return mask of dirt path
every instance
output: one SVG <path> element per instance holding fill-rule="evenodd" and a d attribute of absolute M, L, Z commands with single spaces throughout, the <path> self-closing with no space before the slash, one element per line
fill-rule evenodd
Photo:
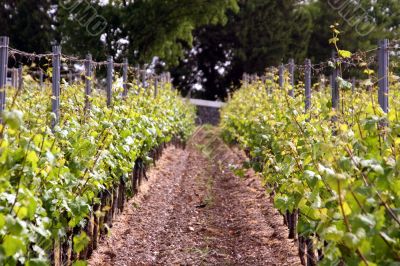
<path fill-rule="evenodd" d="M 239 152 L 233 151 L 218 138 L 213 130 L 201 130 L 195 135 L 185 151 L 170 147 L 150 174 L 150 181 L 142 190 L 139 196 L 128 203 L 126 210 L 115 222 L 110 237 L 104 239 L 90 261 L 88 265 L 300 265 L 294 241 L 287 240 L 287 231 L 283 225 L 282 218 L 273 208 L 268 197 L 266 196 L 259 180 L 254 173 L 248 171 L 243 178 L 235 176 L 231 170 L 235 165 L 239 165 L 243 158 Z"/>

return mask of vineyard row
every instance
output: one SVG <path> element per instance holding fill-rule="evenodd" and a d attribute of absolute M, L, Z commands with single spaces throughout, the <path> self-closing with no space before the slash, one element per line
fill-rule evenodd
<path fill-rule="evenodd" d="M 7 63 L 9 50 L 7 38 L 0 38 L 1 109 L 0 140 L 0 265 L 85 265 L 85 261 L 98 245 L 98 240 L 109 232 L 114 216 L 122 210 L 127 199 L 136 194 L 149 166 L 159 158 L 165 147 L 172 144 L 182 147 L 194 128 L 195 109 L 184 102 L 166 79 L 161 83 L 142 84 L 132 75 L 128 75 L 129 68 L 126 61 L 121 66 L 123 83 L 113 82 L 113 61 L 107 60 L 107 90 L 92 87 L 93 72 L 91 67 L 100 64 L 87 58 L 84 80 L 72 83 L 61 82 L 61 66 L 63 57 L 59 48 L 54 48 L 51 58 L 52 64 L 51 73 L 52 83 L 40 84 L 30 75 L 20 75 L 18 86 L 7 86 Z"/>
<path fill-rule="evenodd" d="M 289 237 L 298 240 L 300 258 L 303 264 L 313 265 L 395 265 L 400 262 L 400 120 L 400 87 L 399 78 L 389 72 L 389 52 L 388 41 L 382 41 L 378 50 L 378 74 L 369 68 L 369 64 L 359 58 L 354 66 L 361 69 L 367 79 L 356 88 L 340 77 L 346 60 L 352 58 L 352 53 L 337 49 L 338 59 L 331 62 L 332 77 L 330 89 L 312 82 L 312 67 L 308 59 L 304 68 L 304 81 L 295 83 L 292 67 L 288 72 L 281 69 L 266 73 L 271 79 L 244 80 L 242 89 L 235 93 L 228 105 L 223 108 L 221 124 L 225 141 L 232 143 L 238 143 L 247 153 L 251 159 L 251 166 L 261 172 L 277 208 L 282 213 L 289 228 Z"/>

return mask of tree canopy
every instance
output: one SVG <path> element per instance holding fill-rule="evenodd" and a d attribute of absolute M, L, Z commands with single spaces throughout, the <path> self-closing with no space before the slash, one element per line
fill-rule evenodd
<path fill-rule="evenodd" d="M 180 66 L 174 69 L 173 72 L 177 86 L 184 88 L 185 93 L 195 86 L 201 84 L 205 90 L 192 92 L 203 98 L 214 99 L 216 95 L 220 98 L 225 98 L 227 94 L 226 89 L 233 85 L 237 85 L 245 72 L 262 74 L 267 66 L 277 65 L 291 58 L 302 60 L 306 57 L 312 25 L 311 17 L 303 7 L 293 0 L 278 1 L 268 0 L 239 0 L 240 13 L 230 13 L 228 23 L 224 25 L 207 26 L 195 31 L 195 51 L 188 51 L 187 56 L 181 62 Z"/>
<path fill-rule="evenodd" d="M 109 54 L 116 56 L 125 55 L 132 61 L 139 63 L 149 62 L 155 56 L 172 65 L 177 63 L 184 54 L 184 47 L 189 47 L 192 43 L 192 31 L 201 26 L 212 24 L 225 23 L 227 19 L 225 14 L 226 10 L 238 11 L 236 0 L 139 0 L 135 1 L 110 1 L 106 5 L 100 1 L 91 1 L 91 8 L 92 16 L 105 19 L 106 24 L 102 33 L 96 36 L 89 30 L 84 31 L 75 29 L 82 28 L 82 19 L 76 19 L 88 16 L 85 13 L 88 8 L 85 2 L 75 8 L 65 8 L 59 10 L 60 25 L 59 29 L 63 36 L 63 43 L 67 50 L 72 53 L 82 54 L 89 51 L 96 57 L 104 57 Z"/>
<path fill-rule="evenodd" d="M 238 11 L 236 0 L 139 0 L 109 1 L 93 0 L 89 1 L 49 0 L 28 0 L 14 1 L 4 0 L 0 12 L 1 34 L 10 36 L 12 45 L 16 48 L 31 52 L 49 51 L 53 42 L 61 43 L 65 52 L 82 56 L 90 52 L 97 59 L 103 59 L 108 55 L 119 57 L 123 55 L 138 63 L 148 62 L 155 56 L 172 65 L 184 54 L 184 47 L 190 46 L 192 42 L 192 30 L 205 25 L 223 23 L 227 22 L 226 10 Z"/>
<path fill-rule="evenodd" d="M 132 64 L 143 64 L 151 62 L 157 57 L 163 70 L 171 70 L 175 79 L 175 84 L 185 94 L 190 91 L 198 96 L 210 99 L 226 97 L 228 88 L 238 85 L 243 73 L 263 73 L 268 66 L 275 66 L 293 57 L 297 63 L 302 63 L 305 58 L 311 58 L 313 62 L 323 61 L 330 57 L 332 48 L 327 41 L 332 37 L 329 26 L 338 22 L 341 33 L 340 45 L 349 51 L 367 50 L 376 46 L 378 40 L 384 38 L 398 39 L 399 35 L 400 15 L 400 2 L 396 0 L 382 0 L 378 1 L 364 0 L 353 1 L 297 0 L 129 0 L 90 0 L 82 1 L 60 0 L 23 0 L 17 1 L 3 0 L 0 10 L 1 35 L 9 35 L 12 47 L 26 51 L 39 53 L 51 50 L 51 43 L 61 43 L 64 53 L 83 57 L 90 52 L 96 60 L 104 60 L 108 55 L 112 55 L 119 61 L 126 56 Z"/>
<path fill-rule="evenodd" d="M 377 1 L 364 0 L 355 2 L 347 1 L 313 1 L 306 7 L 312 16 L 313 22 L 313 28 L 308 51 L 308 56 L 317 62 L 330 57 L 332 48 L 326 43 L 332 36 L 329 30 L 330 25 L 338 23 L 341 31 L 341 36 L 340 40 L 341 46 L 351 51 L 366 50 L 376 47 L 378 40 L 385 38 L 391 38 L 395 39 L 399 37 L 400 15 L 400 2 L 396 0 L 383 0 Z"/>
<path fill-rule="evenodd" d="M 56 32 L 53 27 L 55 20 L 54 14 L 52 11 L 52 0 L 22 0 L 18 1 L 12 0 L 3 0 L 0 9 L 0 23 L 1 27 L 0 32 L 2 36 L 9 36 L 11 44 L 14 47 L 29 52 L 36 52 L 40 53 L 51 49 L 51 42 L 57 39 Z"/>
<path fill-rule="evenodd" d="M 340 46 L 349 51 L 369 50 L 377 46 L 378 40 L 385 38 L 397 39 L 399 35 L 400 15 L 400 2 L 393 0 L 372 1 L 368 0 L 356 1 L 295 1 L 249 0 L 239 1 L 240 9 L 239 14 L 230 14 L 227 25 L 206 26 L 196 31 L 195 36 L 195 43 L 196 51 L 188 51 L 187 55 L 173 71 L 176 85 L 181 88 L 184 94 L 190 92 L 198 97 L 211 99 L 217 98 L 226 98 L 229 87 L 238 85 L 243 73 L 263 73 L 268 66 L 276 66 L 290 58 L 294 59 L 297 64 L 304 62 L 305 58 L 310 58 L 315 63 L 324 61 L 331 57 L 333 46 L 328 43 L 332 36 L 330 26 L 337 23 L 341 32 Z"/>

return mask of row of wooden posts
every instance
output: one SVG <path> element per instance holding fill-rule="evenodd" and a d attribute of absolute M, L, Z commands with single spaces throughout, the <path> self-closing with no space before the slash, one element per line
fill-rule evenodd
<path fill-rule="evenodd" d="M 389 41 L 386 39 L 378 42 L 378 84 L 379 88 L 378 93 L 379 104 L 384 112 L 387 113 L 389 109 L 388 92 L 389 94 L 389 70 L 390 56 Z M 337 65 L 338 59 L 334 56 L 332 60 L 336 68 L 333 68 L 330 77 L 331 90 L 332 102 L 332 106 L 334 109 L 338 109 L 340 101 L 340 91 L 338 79 L 341 75 L 340 70 Z M 312 82 L 312 65 L 310 59 L 306 59 L 304 66 L 305 101 L 305 109 L 307 113 L 311 106 Z M 290 59 L 288 64 L 289 84 L 291 88 L 288 93 L 292 97 L 294 97 L 295 77 L 295 71 L 296 67 L 293 59 Z M 279 80 L 278 82 L 280 89 L 283 89 L 285 81 L 284 75 L 286 70 L 285 66 L 281 64 L 278 69 Z M 244 73 L 243 80 L 246 85 L 253 81 L 255 77 Z M 354 77 L 351 82 L 354 91 L 356 82 Z"/>
<path fill-rule="evenodd" d="M 9 47 L 9 38 L 3 35 L 0 39 L 0 113 L 6 109 L 6 90 L 8 73 L 11 73 L 11 87 L 19 88 L 23 82 L 22 77 L 22 65 L 18 68 L 8 69 Z M 62 58 L 61 47 L 56 45 L 52 49 L 52 111 L 55 115 L 52 124 L 52 128 L 59 123 L 60 115 L 60 94 Z M 92 92 L 93 65 L 97 63 L 93 61 L 92 57 L 89 53 L 84 60 L 85 74 L 85 107 L 90 109 L 90 103 L 89 99 Z M 114 70 L 114 61 L 112 56 L 109 56 L 105 64 L 107 69 L 106 82 L 107 106 L 112 107 L 112 101 Z M 127 96 L 129 91 L 128 74 L 129 64 L 127 59 L 125 58 L 122 64 L 117 64 L 122 66 L 123 97 Z M 154 93 L 157 97 L 159 82 L 162 84 L 171 82 L 171 78 L 169 73 L 165 73 L 160 76 L 155 76 L 153 80 L 154 82 Z M 141 70 L 137 66 L 136 71 L 142 74 L 138 78 L 138 85 L 145 89 L 147 82 L 147 77 L 146 70 Z M 44 85 L 43 71 L 39 70 L 37 73 L 39 76 L 40 87 Z M 68 76 L 72 81 L 72 73 L 70 72 Z"/>
<path fill-rule="evenodd" d="M 8 74 L 11 78 L 10 83 L 9 83 L 11 87 L 18 88 L 20 87 L 20 84 L 23 84 L 23 66 L 19 66 L 18 68 L 9 68 L 8 70 Z M 38 84 L 40 88 L 43 88 L 45 84 L 45 77 L 44 72 L 42 69 L 38 69 L 40 70 L 28 72 L 31 74 L 35 75 L 38 79 Z M 67 78 L 68 82 L 72 83 L 77 79 L 79 79 L 82 75 L 82 73 L 78 72 L 74 72 L 71 70 L 66 74 L 60 76 L 66 78 Z"/>

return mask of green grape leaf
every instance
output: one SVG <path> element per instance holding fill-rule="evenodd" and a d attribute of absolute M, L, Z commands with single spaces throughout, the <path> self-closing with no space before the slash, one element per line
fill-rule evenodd
<path fill-rule="evenodd" d="M 79 253 L 85 249 L 85 248 L 88 244 L 90 239 L 88 237 L 85 232 L 82 232 L 80 235 L 76 236 L 74 236 L 73 240 L 74 248 L 74 252 Z"/>
<path fill-rule="evenodd" d="M 5 255 L 8 256 L 12 256 L 16 254 L 17 252 L 22 251 L 24 252 L 26 249 L 25 245 L 21 239 L 15 236 L 11 235 L 5 235 L 3 241 L 2 246 L 5 252 Z"/>
<path fill-rule="evenodd" d="M 9 111 L 5 110 L 7 111 L 3 111 L 2 116 L 3 121 L 7 124 L 10 128 L 15 130 L 20 128 L 23 124 L 23 112 L 16 110 Z"/>

